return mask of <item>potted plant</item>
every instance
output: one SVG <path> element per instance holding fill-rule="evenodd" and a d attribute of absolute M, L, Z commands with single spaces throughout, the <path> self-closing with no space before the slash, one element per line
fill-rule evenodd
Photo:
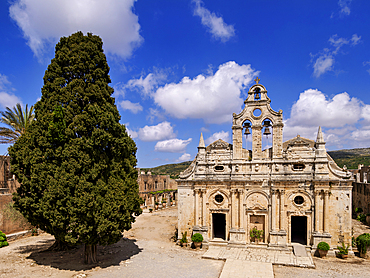
<path fill-rule="evenodd" d="M 197 249 L 201 247 L 203 239 L 203 236 L 199 233 L 195 233 L 191 238 L 191 239 L 193 243 L 195 248 L 197 248 Z"/>
<path fill-rule="evenodd" d="M 330 248 L 329 244 L 325 242 L 320 242 L 317 246 L 317 247 L 319 254 L 320 258 L 322 258 L 326 256 L 328 252 L 328 251 Z"/>
<path fill-rule="evenodd" d="M 155 210 L 159 210 L 158 209 L 159 204 L 156 200 L 155 205 Z"/>
<path fill-rule="evenodd" d="M 349 247 L 348 243 L 346 247 L 343 241 L 342 243 L 342 246 L 337 246 L 337 247 L 339 251 L 337 254 L 338 256 L 339 257 L 343 259 L 348 258 L 348 251 Z"/>
<path fill-rule="evenodd" d="M 363 234 L 362 234 L 356 238 L 356 244 L 357 248 L 360 253 L 360 257 L 362 258 L 366 258 L 367 256 L 366 252 L 370 250 L 370 235 L 369 233 L 365 233 Z"/>
<path fill-rule="evenodd" d="M 252 242 L 256 242 L 257 243 L 262 240 L 263 236 L 263 232 L 265 231 L 261 230 L 258 230 L 255 226 L 254 228 L 250 230 L 250 234 L 251 240 Z"/>
<path fill-rule="evenodd" d="M 38 235 L 37 228 L 32 228 L 31 231 L 31 235 L 33 236 L 37 236 Z"/>
<path fill-rule="evenodd" d="M 187 246 L 187 232 L 186 230 L 183 234 L 182 232 L 182 239 L 180 241 L 180 246 L 185 247 L 183 246 Z"/>
<path fill-rule="evenodd" d="M 152 213 L 153 209 L 151 208 L 150 207 L 149 212 Z"/>
<path fill-rule="evenodd" d="M 1 230 L 0 232 L 0 248 L 4 247 L 9 245 L 9 242 L 8 244 L 6 236 Z"/>
<path fill-rule="evenodd" d="M 166 198 L 163 198 L 161 202 L 162 202 L 162 206 L 165 207 L 166 207 L 166 201 L 167 203 Z"/>

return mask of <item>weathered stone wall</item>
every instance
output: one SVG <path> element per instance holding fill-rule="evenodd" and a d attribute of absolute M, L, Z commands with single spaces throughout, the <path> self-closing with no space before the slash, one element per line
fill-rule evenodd
<path fill-rule="evenodd" d="M 179 184 L 178 187 L 178 224 L 179 222 L 178 229 L 178 239 L 181 239 L 183 233 L 187 230 L 188 241 L 192 234 L 193 227 L 195 224 L 194 220 L 195 216 L 195 209 L 194 205 L 195 205 L 194 193 L 191 186 L 187 185 Z"/>
<path fill-rule="evenodd" d="M 8 204 L 12 202 L 12 194 L 0 194 L 0 230 L 7 234 L 18 232 L 29 228 L 30 226 L 25 223 L 21 223 L 7 217 L 6 216 L 4 212 L 5 206 L 6 208 Z"/>
<path fill-rule="evenodd" d="M 144 200 L 143 206 L 146 207 L 151 206 L 151 207 L 155 205 L 155 201 L 161 203 L 163 198 L 169 203 L 171 199 L 175 201 L 176 199 L 177 182 L 175 180 L 171 179 L 169 175 L 153 175 L 149 172 L 148 174 L 142 173 L 139 171 L 138 181 L 139 187 L 139 193 L 140 197 Z M 171 190 L 171 191 L 153 195 L 149 193 L 152 192 L 165 191 L 163 190 Z"/>
<path fill-rule="evenodd" d="M 356 208 L 362 208 L 364 214 L 370 213 L 370 183 L 361 183 L 355 182 L 353 183 L 352 196 L 352 209 L 354 214 Z"/>

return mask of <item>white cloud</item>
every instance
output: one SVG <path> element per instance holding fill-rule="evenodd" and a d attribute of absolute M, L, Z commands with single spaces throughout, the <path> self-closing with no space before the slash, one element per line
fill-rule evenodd
<path fill-rule="evenodd" d="M 41 60 L 44 52 L 48 47 L 53 46 L 60 37 L 64 36 L 68 36 L 76 31 L 91 32 L 98 35 L 103 39 L 105 51 L 109 53 L 123 58 L 127 58 L 131 56 L 134 49 L 142 43 L 143 39 L 140 35 L 140 26 L 138 22 L 138 16 L 133 13 L 134 4 L 135 0 L 107 0 L 103 1 L 85 0 L 14 0 L 9 9 L 10 16 L 22 30 L 27 43 L 36 56 Z"/>
<path fill-rule="evenodd" d="M 139 103 L 132 103 L 132 102 L 128 100 L 124 100 L 120 102 L 119 101 L 119 105 L 122 109 L 131 111 L 132 113 L 136 114 L 144 109 L 143 108 Z"/>
<path fill-rule="evenodd" d="M 2 74 L 0 74 L 0 91 L 9 90 L 11 87 L 11 82 L 9 81 L 7 76 Z"/>
<path fill-rule="evenodd" d="M 313 76 L 318 77 L 325 73 L 325 72 L 333 70 L 334 59 L 332 55 L 321 55 L 321 56 L 317 58 L 313 66 L 314 70 Z"/>
<path fill-rule="evenodd" d="M 241 91 L 246 88 L 258 73 L 252 69 L 250 65 L 239 65 L 231 60 L 230 62 L 220 65 L 217 71 L 214 75 L 199 75 L 193 79 L 185 76 L 178 84 L 171 83 L 157 89 L 153 96 L 155 103 L 165 110 L 169 114 L 179 119 L 192 118 L 203 119 L 208 123 L 222 123 L 230 121 L 232 113 L 240 110 L 243 103 L 241 96 Z"/>
<path fill-rule="evenodd" d="M 230 137 L 229 132 L 221 131 L 222 132 L 217 132 L 215 133 L 210 137 L 205 140 L 206 145 L 208 145 L 220 139 L 221 139 L 226 142 L 228 142 L 230 141 Z"/>
<path fill-rule="evenodd" d="M 167 75 L 164 70 L 157 70 L 157 69 L 152 73 L 148 74 L 144 79 L 142 75 L 139 79 L 133 79 L 129 80 L 125 86 L 125 88 L 132 90 L 136 89 L 137 90 L 142 94 L 145 96 L 148 96 L 152 94 L 154 90 L 158 88 L 158 85 L 163 84 L 166 80 L 167 79 Z"/>
<path fill-rule="evenodd" d="M 125 125 L 126 129 L 127 132 L 130 137 L 133 138 L 133 139 L 138 137 L 138 133 L 132 130 L 131 130 L 128 128 L 129 124 L 130 123 L 126 123 Z"/>
<path fill-rule="evenodd" d="M 336 48 L 333 52 L 334 54 L 338 54 L 337 53 L 342 46 L 347 44 L 350 42 L 347 39 L 339 37 L 338 36 L 337 34 L 334 35 L 329 38 L 329 40 L 330 44 L 334 46 Z"/>
<path fill-rule="evenodd" d="M 354 97 L 351 98 L 347 92 L 340 93 L 329 98 L 320 91 L 316 89 L 310 89 L 301 93 L 297 102 L 294 103 L 291 109 L 290 117 L 284 121 L 284 140 L 291 139 L 299 134 L 303 137 L 315 140 L 316 138 L 318 127 L 321 126 L 324 132 L 324 139 L 329 147 L 334 145 L 336 148 L 349 147 L 365 147 L 369 145 L 370 115 L 370 105 L 366 104 Z"/>
<path fill-rule="evenodd" d="M 21 101 L 16 95 L 7 93 L 8 92 L 0 92 L 0 105 L 5 108 L 6 107 L 8 107 L 12 109 L 17 103 L 21 103 Z"/>
<path fill-rule="evenodd" d="M 161 111 L 157 109 L 151 108 L 149 108 L 147 117 L 146 117 L 148 121 L 152 123 L 156 118 L 159 121 L 164 121 L 165 119 L 165 117 Z"/>
<path fill-rule="evenodd" d="M 369 147 L 370 129 L 364 130 L 358 130 L 360 129 L 353 131 L 351 134 L 351 139 L 355 141 L 357 143 L 358 147 Z"/>
<path fill-rule="evenodd" d="M 339 0 L 338 3 L 338 4 L 340 8 L 340 14 L 345 15 L 350 15 L 350 10 L 349 6 L 352 1 L 353 0 Z"/>
<path fill-rule="evenodd" d="M 359 36 L 356 34 L 354 34 L 351 39 L 352 45 L 357 45 L 360 41 L 361 40 L 361 36 Z"/>
<path fill-rule="evenodd" d="M 174 139 L 166 140 L 157 142 L 157 143 L 155 146 L 155 151 L 162 152 L 181 153 L 185 152 L 186 148 L 186 147 L 192 140 L 192 138 L 187 139 L 189 140 Z"/>
<path fill-rule="evenodd" d="M 300 94 L 298 101 L 293 104 L 290 115 L 289 124 L 294 125 L 302 125 L 303 122 L 305 126 L 316 126 L 322 125 L 328 127 L 339 127 L 347 124 L 350 125 L 356 123 L 361 117 L 361 103 L 357 98 L 352 98 L 346 93 L 341 93 L 334 96 L 333 98 L 329 99 L 320 91 L 316 89 L 309 89 Z"/>
<path fill-rule="evenodd" d="M 225 23 L 222 17 L 219 17 L 214 14 L 216 13 L 211 13 L 209 10 L 202 6 L 204 5 L 203 1 L 199 0 L 192 0 L 195 4 L 194 13 L 194 15 L 199 16 L 201 19 L 202 24 L 208 28 L 209 30 L 208 31 L 212 34 L 214 38 L 219 39 L 224 42 L 228 40 L 235 35 L 235 31 L 233 26 Z"/>
<path fill-rule="evenodd" d="M 7 107 L 12 108 L 18 103 L 22 103 L 22 101 L 17 96 L 12 93 L 13 90 L 14 92 L 14 88 L 12 88 L 11 83 L 6 75 L 0 74 L 0 107 L 5 108 Z"/>
<path fill-rule="evenodd" d="M 185 153 L 179 157 L 176 161 L 176 162 L 180 162 L 189 161 L 191 160 L 191 155 L 187 153 Z"/>
<path fill-rule="evenodd" d="M 143 141 L 158 141 L 166 139 L 171 139 L 176 137 L 176 135 L 173 131 L 173 128 L 170 123 L 165 121 L 154 126 L 146 126 L 140 129 L 138 132 L 139 139 Z"/>
<path fill-rule="evenodd" d="M 313 64 L 313 68 L 314 70 L 313 75 L 317 78 L 323 74 L 329 71 L 333 71 L 334 69 L 335 57 L 340 51 L 343 46 L 351 44 L 353 46 L 357 45 L 361 41 L 361 37 L 356 34 L 352 35 L 352 39 L 341 38 L 336 34 L 331 36 L 328 41 L 332 45 L 331 49 L 326 48 L 322 51 L 315 55 L 311 54 L 311 61 Z"/>

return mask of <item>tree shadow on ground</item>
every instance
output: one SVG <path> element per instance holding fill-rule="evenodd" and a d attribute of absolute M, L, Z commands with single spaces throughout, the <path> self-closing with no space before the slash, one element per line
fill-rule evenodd
<path fill-rule="evenodd" d="M 18 249 L 20 253 L 32 252 L 27 258 L 32 260 L 37 264 L 41 266 L 49 266 L 58 269 L 63 270 L 78 271 L 89 270 L 97 267 L 104 268 L 112 266 L 117 266 L 143 250 L 136 245 L 136 240 L 124 238 L 114 244 L 106 246 L 97 246 L 97 256 L 98 264 L 84 264 L 84 246 L 80 245 L 68 251 L 46 251 L 53 244 L 54 240 L 46 240 L 38 245 L 33 245 L 23 246 Z"/>

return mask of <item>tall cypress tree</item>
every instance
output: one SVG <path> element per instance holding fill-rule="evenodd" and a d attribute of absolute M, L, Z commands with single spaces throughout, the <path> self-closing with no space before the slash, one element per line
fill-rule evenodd
<path fill-rule="evenodd" d="M 113 90 L 110 86 L 109 68 L 102 47 L 102 41 L 99 37 L 88 33 L 85 37 L 81 31 L 68 37 L 62 37 L 56 46 L 55 55 L 45 73 L 41 100 L 35 104 L 35 121 L 9 150 L 11 158 L 12 170 L 22 185 L 14 196 L 15 205 L 32 224 L 54 235 L 57 241 L 73 244 L 78 243 L 85 243 L 85 263 L 96 263 L 96 244 L 106 245 L 117 242 L 122 236 L 122 231 L 130 229 L 135 217 L 141 213 L 138 191 L 136 163 L 136 145 L 128 135 L 124 125 L 119 124 L 120 116 L 112 96 Z"/>

